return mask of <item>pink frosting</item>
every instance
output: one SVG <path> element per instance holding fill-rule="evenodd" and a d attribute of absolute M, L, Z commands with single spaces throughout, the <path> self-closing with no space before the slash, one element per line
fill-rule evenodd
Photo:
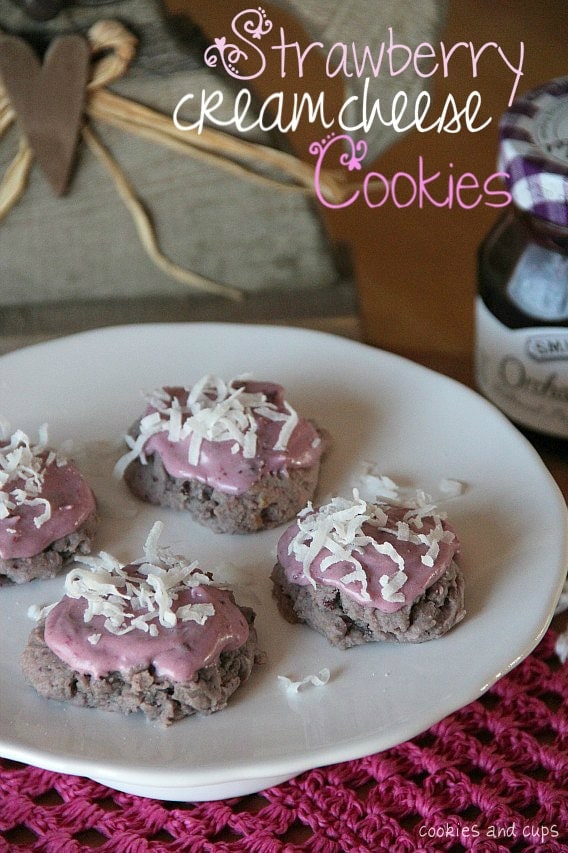
<path fill-rule="evenodd" d="M 63 661 L 76 671 L 98 677 L 114 672 L 126 673 L 134 668 L 154 667 L 157 675 L 182 683 L 191 681 L 199 669 L 215 663 L 222 652 L 239 648 L 247 641 L 249 633 L 248 623 L 228 592 L 213 586 L 204 585 L 182 590 L 173 608 L 193 603 L 211 603 L 216 611 L 201 625 L 193 621 L 179 621 L 174 628 L 164 628 L 156 619 L 148 624 L 156 624 L 158 631 L 157 637 L 136 629 L 122 635 L 112 634 L 104 628 L 105 616 L 96 616 L 87 624 L 82 617 L 88 604 L 84 598 L 73 599 L 66 596 L 47 614 L 45 625 L 45 641 L 49 648 Z M 100 638 L 96 644 L 89 642 L 88 637 L 100 633 Z"/>
<path fill-rule="evenodd" d="M 172 477 L 195 479 L 228 494 L 243 494 L 264 474 L 283 473 L 292 468 L 308 468 L 317 463 L 321 456 L 324 448 L 318 432 L 310 421 L 300 417 L 284 451 L 274 450 L 282 425 L 257 415 L 257 451 L 254 459 L 245 458 L 241 449 L 236 453 L 231 452 L 235 441 L 215 441 L 203 440 L 197 466 L 188 462 L 189 438 L 174 443 L 169 440 L 167 432 L 160 432 L 150 437 L 143 448 L 147 454 L 158 453 L 166 470 Z M 264 393 L 269 401 L 278 407 L 279 412 L 285 412 L 282 386 L 271 383 L 243 381 L 246 390 L 251 393 Z M 180 387 L 163 389 L 169 394 L 177 397 L 182 405 L 186 404 L 188 392 Z M 157 411 L 150 405 L 145 414 Z"/>
<path fill-rule="evenodd" d="M 49 500 L 51 507 L 51 517 L 37 528 L 33 520 L 44 512 L 44 506 L 19 505 L 7 518 L 0 520 L 0 558 L 7 559 L 32 557 L 40 553 L 52 543 L 76 530 L 95 511 L 96 505 L 94 495 L 79 470 L 71 463 L 60 466 L 53 462 L 45 467 L 45 478 L 39 497 Z M 14 481 L 7 484 L 6 489 L 13 490 L 24 485 L 23 479 L 21 483 Z"/>
<path fill-rule="evenodd" d="M 380 578 L 384 576 L 393 577 L 400 567 L 387 555 L 378 553 L 371 544 L 365 545 L 360 552 L 355 552 L 354 557 L 361 563 L 367 578 L 367 590 L 370 600 L 361 595 L 361 582 L 345 583 L 341 578 L 353 572 L 353 564 L 345 561 L 332 564 L 324 571 L 320 570 L 322 561 L 331 554 L 325 547 L 319 552 L 310 565 L 309 573 L 316 583 L 338 588 L 353 599 L 369 607 L 373 607 L 385 612 L 394 612 L 413 602 L 444 574 L 459 551 L 459 540 L 451 525 L 443 520 L 443 529 L 454 533 L 454 539 L 448 543 L 441 541 L 439 545 L 439 553 L 431 567 L 423 564 L 421 558 L 428 550 L 427 546 L 399 540 L 394 533 L 383 532 L 367 522 L 362 525 L 362 532 L 380 543 L 391 543 L 404 561 L 404 571 L 408 579 L 399 591 L 405 597 L 403 602 L 388 601 L 382 596 Z M 287 551 L 291 541 L 298 532 L 298 525 L 294 522 L 281 536 L 277 547 L 278 560 L 284 569 L 289 582 L 302 586 L 311 582 L 304 572 L 302 563 Z M 394 526 L 408 511 L 407 507 L 388 507 L 380 505 L 388 516 L 388 526 Z M 411 529 L 416 533 L 428 533 L 435 525 L 435 520 L 429 515 L 423 518 L 423 528 Z"/>

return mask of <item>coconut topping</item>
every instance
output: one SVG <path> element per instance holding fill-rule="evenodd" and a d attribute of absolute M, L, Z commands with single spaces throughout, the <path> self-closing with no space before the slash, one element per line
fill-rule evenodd
<path fill-rule="evenodd" d="M 108 632 L 117 635 L 126 634 L 136 629 L 154 636 L 159 632 L 155 621 L 167 628 L 173 627 L 179 622 L 193 621 L 202 626 L 214 612 L 212 604 L 194 603 L 175 608 L 175 603 L 182 591 L 211 583 L 211 577 L 199 570 L 196 560 L 189 563 L 166 547 L 159 547 L 158 540 L 163 528 L 162 522 L 156 522 L 150 532 L 144 546 L 144 557 L 125 567 L 107 552 L 100 552 L 99 556 L 76 556 L 77 562 L 85 564 L 86 568 L 74 567 L 65 578 L 65 594 L 72 599 L 84 598 L 87 603 L 83 618 L 87 624 L 96 616 L 105 616 L 104 627 Z M 89 635 L 89 643 L 96 644 L 101 636 Z M 38 615 L 46 615 L 45 609 Z"/>
<path fill-rule="evenodd" d="M 131 451 L 120 458 L 115 469 L 116 476 L 121 476 L 128 465 L 138 457 L 145 463 L 144 447 L 150 436 L 165 432 L 171 442 L 188 441 L 188 463 L 197 466 L 203 441 L 219 442 L 232 441 L 231 451 L 234 455 L 240 451 L 245 459 L 254 459 L 257 453 L 258 417 L 281 424 L 273 449 L 277 451 L 285 451 L 299 419 L 294 409 L 285 400 L 281 407 L 271 401 L 263 390 L 247 390 L 260 383 L 246 383 L 241 377 L 226 382 L 212 375 L 206 375 L 191 387 L 172 389 L 172 394 L 166 389 L 159 389 L 146 397 L 151 411 L 140 420 L 139 433 L 135 439 L 130 436 L 125 437 Z"/>
<path fill-rule="evenodd" d="M 47 425 L 40 426 L 38 439 L 35 443 L 20 429 L 11 435 L 8 423 L 0 418 L 0 561 L 35 557 L 55 542 L 74 533 L 96 512 L 96 499 L 88 484 L 77 467 L 65 458 L 72 442 L 66 442 L 57 450 L 49 449 Z"/>
<path fill-rule="evenodd" d="M 417 499 L 418 495 L 425 493 L 410 486 L 403 486 L 396 482 L 388 476 L 381 473 L 380 469 L 375 462 L 366 462 L 363 466 L 360 474 L 353 483 L 354 487 L 358 488 L 360 495 L 366 500 L 371 502 L 382 501 L 392 501 L 400 504 L 405 501 L 409 503 Z M 444 502 L 461 496 L 467 488 L 465 483 L 456 479 L 442 478 L 433 491 L 434 498 L 428 498 L 436 503 L 443 501 Z"/>
<path fill-rule="evenodd" d="M 50 501 L 41 495 L 44 484 L 46 470 L 51 464 L 61 467 L 67 464 L 66 459 L 59 452 L 47 451 L 48 433 L 46 423 L 39 428 L 38 442 L 33 444 L 28 435 L 21 430 L 17 430 L 9 437 L 9 426 L 3 420 L 0 424 L 0 520 L 15 517 L 20 506 L 41 507 L 41 513 L 35 516 L 33 521 L 36 527 L 40 527 L 51 518 L 52 507 Z"/>
<path fill-rule="evenodd" d="M 457 536 L 446 520 L 446 513 L 439 513 L 427 494 L 417 491 L 415 501 L 404 505 L 394 502 L 369 503 L 360 497 L 358 490 L 354 488 L 352 498 L 335 497 L 316 511 L 310 503 L 299 515 L 296 522 L 282 537 L 279 544 L 279 560 L 295 583 L 309 583 L 315 588 L 318 582 L 328 583 L 339 587 L 359 601 L 390 610 L 399 608 L 412 599 L 444 572 L 460 547 Z M 301 576 L 297 575 L 296 567 L 301 567 Z"/>
<path fill-rule="evenodd" d="M 213 583 L 211 575 L 200 570 L 196 562 L 190 562 L 158 544 L 163 524 L 158 521 L 152 528 L 144 546 L 144 557 L 125 566 L 105 551 L 94 557 L 82 557 L 79 565 L 70 571 L 65 582 L 65 594 L 61 600 L 47 607 L 30 609 L 29 616 L 43 622 L 45 644 L 62 661 L 76 671 L 100 678 L 113 672 L 127 672 L 151 667 L 157 676 L 184 683 L 191 681 L 199 670 L 216 663 L 223 652 L 238 649 L 247 641 L 249 630 L 246 614 L 237 606 L 230 591 Z"/>

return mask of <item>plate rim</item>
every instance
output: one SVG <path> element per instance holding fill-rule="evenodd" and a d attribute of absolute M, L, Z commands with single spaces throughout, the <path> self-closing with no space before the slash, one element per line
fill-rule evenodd
<path fill-rule="evenodd" d="M 0 355 L 0 364 L 29 352 L 38 350 L 106 334 L 136 333 L 149 328 L 157 332 L 174 327 L 180 330 L 197 327 L 219 331 L 226 329 L 239 332 L 273 332 L 286 336 L 292 332 L 300 336 L 325 338 L 356 350 L 366 349 L 373 354 L 418 373 L 423 372 L 472 396 L 506 427 L 511 430 L 546 477 L 564 521 L 564 561 L 568 562 L 568 511 L 565 499 L 558 485 L 535 448 L 507 417 L 475 389 L 455 379 L 402 355 L 326 331 L 297 326 L 262 323 L 210 322 L 175 321 L 122 324 L 92 328 L 34 343 Z M 262 779 L 284 775 L 294 776 L 308 769 L 355 759 L 390 748 L 392 743 L 373 747 L 369 753 L 368 736 L 353 739 L 360 747 L 353 749 L 353 741 L 346 741 L 334 748 L 334 758 L 323 758 L 330 753 L 329 746 L 310 749 L 310 759 L 299 763 L 296 757 L 258 758 L 240 766 L 228 779 L 222 766 L 196 769 L 190 766 L 171 768 L 155 768 L 152 773 L 156 788 L 186 788 L 200 783 L 193 781 L 198 775 L 203 786 Z M 121 767 L 102 765 L 96 758 L 72 757 L 72 770 L 65 768 L 66 757 L 52 752 L 45 753 L 23 745 L 10 746 L 0 739 L 1 754 L 9 758 L 58 772 L 84 775 L 93 778 L 99 776 L 117 783 L 124 779 Z M 536 647 L 548 629 L 554 613 L 554 606 L 550 605 L 548 619 L 535 634 L 526 640 L 520 654 L 481 689 L 477 684 L 470 689 L 468 698 L 464 701 L 462 692 L 453 710 L 445 711 L 442 718 L 435 710 L 429 714 L 420 731 L 425 731 L 438 721 L 478 698 L 523 661 Z M 128 766 L 128 777 L 147 772 L 147 764 Z M 420 733 L 414 730 L 396 738 L 396 743 L 403 743 Z M 562 588 L 562 579 L 558 578 L 558 596 Z M 259 765 L 266 771 L 259 775 Z"/>

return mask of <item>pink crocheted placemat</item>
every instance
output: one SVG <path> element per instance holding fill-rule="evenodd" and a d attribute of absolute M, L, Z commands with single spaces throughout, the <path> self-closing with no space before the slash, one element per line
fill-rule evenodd
<path fill-rule="evenodd" d="M 533 654 L 480 698 L 410 741 L 376 755 L 304 773 L 296 779 L 253 796 L 208 803 L 168 803 L 119 793 L 86 779 L 49 772 L 0 759 L 0 852 L 24 849 L 46 853 L 72 853 L 93 849 L 123 853 L 182 853 L 249 851 L 256 853 L 308 851 L 315 853 L 426 853 L 433 851 L 492 853 L 509 851 L 568 852 L 568 665 L 562 665 L 554 651 L 555 634 L 550 630 Z"/>

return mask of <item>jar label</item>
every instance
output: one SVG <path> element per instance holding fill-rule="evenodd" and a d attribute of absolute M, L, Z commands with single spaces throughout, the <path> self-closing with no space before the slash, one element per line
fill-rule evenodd
<path fill-rule="evenodd" d="M 476 343 L 475 364 L 476 382 L 482 393 L 514 421 L 533 430 L 568 439 L 568 329 L 560 327 L 534 327 L 511 329 L 500 322 L 487 308 L 479 296 L 476 303 Z"/>

